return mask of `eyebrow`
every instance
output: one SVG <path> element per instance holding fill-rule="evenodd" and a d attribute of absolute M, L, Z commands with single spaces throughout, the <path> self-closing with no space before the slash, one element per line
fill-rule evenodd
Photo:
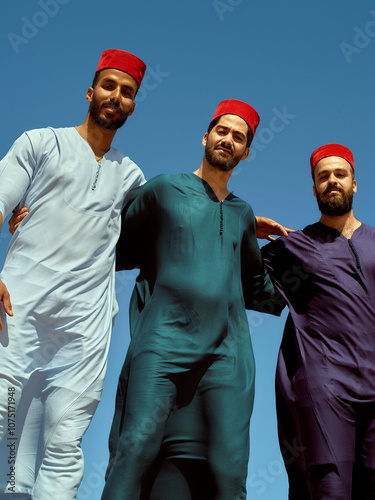
<path fill-rule="evenodd" d="M 246 134 L 245 134 L 239 130 L 235 129 L 233 129 L 234 133 L 240 135 L 244 138 L 246 138 Z M 225 130 L 230 130 L 231 128 L 227 126 L 220 124 L 219 125 L 218 123 L 217 128 L 221 128 Z"/>
<path fill-rule="evenodd" d="M 106 83 L 104 82 L 117 84 L 119 83 L 114 79 L 109 77 L 107 77 L 102 80 L 102 83 Z M 123 85 L 120 87 L 129 89 L 131 90 L 135 90 L 133 86 L 129 85 Z"/>
<path fill-rule="evenodd" d="M 348 170 L 343 167 L 336 167 L 333 169 L 326 168 L 320 171 L 317 175 L 319 176 L 323 174 L 329 173 L 344 172 L 350 174 L 350 172 L 348 172 Z"/>

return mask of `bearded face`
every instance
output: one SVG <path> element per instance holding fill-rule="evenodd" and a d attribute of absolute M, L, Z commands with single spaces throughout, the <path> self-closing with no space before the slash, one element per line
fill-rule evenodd
<path fill-rule="evenodd" d="M 205 148 L 205 157 L 208 163 L 213 167 L 221 171 L 227 172 L 233 170 L 243 157 L 247 149 L 245 138 L 240 141 L 236 140 L 232 140 L 224 137 L 226 135 L 224 131 L 226 129 L 220 122 L 207 136 Z M 243 137 L 246 138 L 245 134 L 242 134 Z"/>
<path fill-rule="evenodd" d="M 353 199 L 353 188 L 346 190 L 338 186 L 333 187 L 329 187 L 322 193 L 316 193 L 319 209 L 323 214 L 331 216 L 340 216 L 345 214 L 351 211 L 352 207 Z"/>
<path fill-rule="evenodd" d="M 94 91 L 90 104 L 89 109 L 90 117 L 97 123 L 99 127 L 104 128 L 108 130 L 117 130 L 125 123 L 129 113 L 130 112 L 124 113 L 121 105 L 112 101 L 105 101 L 101 105 L 96 96 Z M 109 115 L 104 112 L 106 107 L 106 106 L 111 107 L 111 109 L 117 110 L 117 113 Z"/>
<path fill-rule="evenodd" d="M 224 147 L 220 145 L 214 146 L 210 146 L 208 142 L 205 149 L 205 157 L 208 163 L 215 168 L 221 171 L 232 171 L 242 158 L 243 153 L 239 154 L 235 154 L 232 149 L 233 148 L 228 147 L 224 148 Z"/>
<path fill-rule="evenodd" d="M 352 167 L 344 158 L 336 156 L 330 156 L 322 159 L 316 164 L 314 175 L 314 193 L 317 199 L 319 209 L 322 214 L 329 216 L 341 216 L 346 214 L 352 210 L 353 196 L 357 189 L 357 185 L 354 176 Z"/>

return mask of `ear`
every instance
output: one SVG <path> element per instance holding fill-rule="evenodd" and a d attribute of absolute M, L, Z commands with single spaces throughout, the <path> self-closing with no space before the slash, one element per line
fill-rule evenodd
<path fill-rule="evenodd" d="M 314 183 L 313 188 L 314 197 L 317 198 L 316 189 L 315 185 Z"/>
<path fill-rule="evenodd" d="M 92 97 L 94 90 L 92 87 L 90 87 L 87 92 L 86 95 L 86 99 L 89 103 L 90 101 L 91 103 Z"/>
<path fill-rule="evenodd" d="M 208 133 L 206 132 L 203 137 L 202 142 L 202 144 L 205 148 L 207 144 L 207 141 Z"/>
<path fill-rule="evenodd" d="M 353 193 L 356 193 L 357 191 L 357 183 L 355 179 L 353 181 Z"/>
<path fill-rule="evenodd" d="M 250 147 L 247 147 L 244 152 L 241 158 L 241 160 L 246 160 L 246 159 L 248 156 L 250 151 Z"/>
<path fill-rule="evenodd" d="M 136 103 L 135 105 L 134 101 L 133 104 L 128 114 L 128 117 L 132 115 L 134 111 Z"/>

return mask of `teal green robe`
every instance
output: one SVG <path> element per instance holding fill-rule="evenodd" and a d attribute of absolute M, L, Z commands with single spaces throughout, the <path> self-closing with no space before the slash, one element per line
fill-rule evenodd
<path fill-rule="evenodd" d="M 119 382 L 115 414 L 110 437 L 111 458 L 103 499 L 140 499 L 141 481 L 160 451 L 169 414 L 175 408 L 188 407 L 196 394 L 201 402 L 203 432 L 208 442 L 208 462 L 214 478 L 217 499 L 244 498 L 249 448 L 249 423 L 253 405 L 255 366 L 245 308 L 255 300 L 262 301 L 274 294 L 273 286 L 264 268 L 255 232 L 256 223 L 251 207 L 244 201 L 231 194 L 220 203 L 208 183 L 194 174 L 160 175 L 140 189 L 124 215 L 121 237 L 117 249 L 117 269 L 140 267 L 140 273 L 132 296 L 130 309 L 131 341 Z M 192 434 L 181 428 L 175 438 L 169 436 L 184 457 L 194 458 L 194 444 L 183 438 Z"/>

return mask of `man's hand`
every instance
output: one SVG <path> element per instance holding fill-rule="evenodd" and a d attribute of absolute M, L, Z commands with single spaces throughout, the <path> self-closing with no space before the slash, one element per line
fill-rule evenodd
<path fill-rule="evenodd" d="M 28 215 L 28 211 L 27 207 L 23 207 L 22 209 L 15 211 L 13 211 L 13 214 L 11 218 L 8 223 L 9 223 L 9 232 L 13 235 L 16 230 L 24 218 Z"/>
<path fill-rule="evenodd" d="M 271 219 L 264 217 L 256 217 L 257 226 L 256 227 L 256 235 L 258 239 L 266 239 L 270 241 L 276 240 L 271 235 L 285 236 L 287 237 L 289 233 L 295 231 L 285 227 Z"/>
<path fill-rule="evenodd" d="M 3 304 L 4 309 L 6 313 L 10 316 L 13 316 L 12 308 L 11 306 L 10 295 L 4 283 L 0 280 L 0 300 Z M 2 323 L 0 318 L 0 330 L 2 330 Z"/>

